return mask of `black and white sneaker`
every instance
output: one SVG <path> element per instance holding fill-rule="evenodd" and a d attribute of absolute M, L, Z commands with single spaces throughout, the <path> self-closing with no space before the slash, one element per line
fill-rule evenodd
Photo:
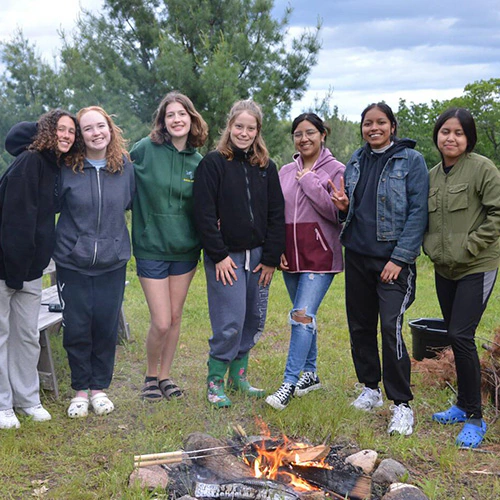
<path fill-rule="evenodd" d="M 318 375 L 314 372 L 303 372 L 295 388 L 294 396 L 301 397 L 312 391 L 320 389 L 322 387 Z"/>
<path fill-rule="evenodd" d="M 277 391 L 273 394 L 267 397 L 266 401 L 269 405 L 278 410 L 282 410 L 286 408 L 290 402 L 293 396 L 294 392 L 295 386 L 289 383 L 283 383 Z"/>

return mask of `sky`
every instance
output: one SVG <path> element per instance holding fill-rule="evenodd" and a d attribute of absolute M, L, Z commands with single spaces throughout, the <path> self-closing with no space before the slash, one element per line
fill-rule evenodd
<path fill-rule="evenodd" d="M 304 29 L 314 27 L 320 18 L 322 23 L 321 35 L 322 45 L 317 64 L 312 70 L 309 79 L 309 87 L 303 99 L 292 107 L 292 118 L 313 103 L 315 98 L 323 98 L 329 89 L 333 89 L 332 104 L 338 106 L 339 114 L 357 122 L 363 108 L 372 102 L 384 100 L 397 112 L 399 99 L 403 98 L 409 103 L 424 103 L 435 99 L 442 100 L 461 95 L 466 84 L 500 77 L 500 0 L 406 0 L 398 2 L 391 0 L 311 0 L 303 1 L 275 0 L 274 14 L 281 17 L 287 4 L 294 8 L 290 19 L 289 36 L 297 35 Z M 21 28 L 26 38 L 33 42 L 46 61 L 51 63 L 60 44 L 58 29 L 71 32 L 81 7 L 95 11 L 101 7 L 101 0 L 2 0 L 0 10 L 0 40 L 9 40 L 16 28 Z"/>

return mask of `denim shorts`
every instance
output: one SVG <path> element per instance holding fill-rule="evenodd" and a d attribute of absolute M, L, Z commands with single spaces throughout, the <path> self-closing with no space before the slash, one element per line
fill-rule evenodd
<path fill-rule="evenodd" d="M 137 275 L 140 277 L 152 279 L 164 279 L 171 275 L 174 276 L 186 274 L 193 270 L 197 266 L 198 262 L 197 260 L 193 261 L 168 261 L 152 260 L 136 258 L 136 263 Z"/>

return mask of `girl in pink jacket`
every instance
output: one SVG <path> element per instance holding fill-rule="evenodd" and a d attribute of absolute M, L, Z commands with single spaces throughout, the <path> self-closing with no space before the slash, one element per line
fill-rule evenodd
<path fill-rule="evenodd" d="M 316 313 L 336 273 L 343 271 L 343 260 L 339 236 L 341 228 L 338 218 L 338 211 L 331 201 L 329 180 L 339 187 L 345 166 L 336 160 L 325 146 L 325 141 L 329 131 L 326 124 L 314 113 L 303 113 L 294 120 L 292 126 L 292 136 L 297 151 L 293 162 L 282 167 L 279 173 L 280 181 L 285 201 L 286 249 L 280 260 L 284 281 L 293 304 L 289 319 L 291 326 L 291 337 L 283 384 L 276 392 L 266 398 L 266 402 L 276 409 L 283 410 L 294 395 L 302 396 L 321 387 L 317 371 L 317 334 Z"/>

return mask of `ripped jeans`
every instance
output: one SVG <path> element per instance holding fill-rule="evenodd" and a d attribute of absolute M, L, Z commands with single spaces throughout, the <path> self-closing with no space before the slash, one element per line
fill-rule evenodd
<path fill-rule="evenodd" d="M 334 278 L 335 273 L 294 273 L 282 272 L 284 281 L 293 304 L 289 317 L 289 322 L 291 326 L 291 337 L 284 377 L 284 382 L 296 385 L 302 372 L 317 372 L 317 333 L 316 314 L 319 307 Z M 304 317 L 306 321 L 311 320 L 313 321 L 304 323 L 292 318 L 298 315 Z"/>

